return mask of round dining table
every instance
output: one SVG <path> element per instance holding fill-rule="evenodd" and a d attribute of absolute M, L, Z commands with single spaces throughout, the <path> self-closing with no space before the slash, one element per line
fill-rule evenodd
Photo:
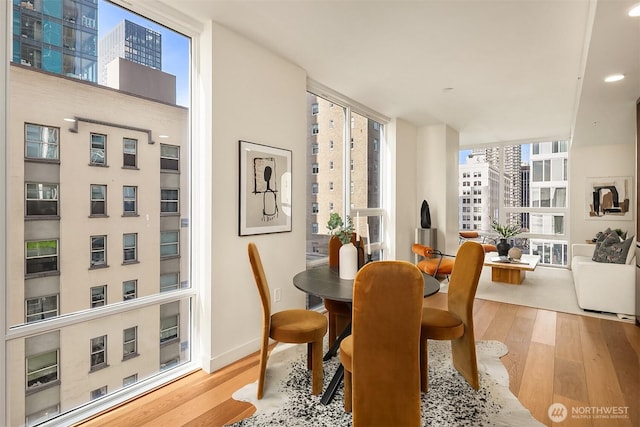
<path fill-rule="evenodd" d="M 293 278 L 293 283 L 296 288 L 306 293 L 320 298 L 352 303 L 353 294 L 353 280 L 339 278 L 339 267 L 330 267 L 325 265 L 305 270 L 296 274 Z M 326 405 L 331 402 L 344 376 L 343 366 L 340 364 L 337 370 L 322 397 L 321 402 Z M 424 297 L 430 296 L 436 294 L 440 289 L 440 282 L 435 278 L 422 272 L 424 281 Z M 324 356 L 323 360 L 328 360 L 336 355 L 340 344 L 341 340 L 351 333 L 351 325 L 349 324 L 336 340 Z"/>

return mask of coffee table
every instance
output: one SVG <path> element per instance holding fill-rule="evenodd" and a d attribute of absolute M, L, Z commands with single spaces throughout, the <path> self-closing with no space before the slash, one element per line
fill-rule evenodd
<path fill-rule="evenodd" d="M 485 258 L 484 265 L 492 267 L 492 281 L 518 285 L 520 285 L 524 279 L 527 271 L 534 271 L 540 259 L 539 255 L 529 255 L 523 254 L 520 261 L 506 261 L 499 260 L 498 252 L 490 252 L 485 254 Z"/>

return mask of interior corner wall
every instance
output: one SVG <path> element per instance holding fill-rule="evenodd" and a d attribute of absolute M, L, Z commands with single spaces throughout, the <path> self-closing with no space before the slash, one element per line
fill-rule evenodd
<path fill-rule="evenodd" d="M 396 119 L 387 125 L 387 143 L 389 147 L 389 158 L 394 159 L 390 167 L 390 187 L 392 191 L 388 192 L 391 200 L 385 202 L 385 206 L 389 206 L 389 222 L 392 235 L 385 236 L 385 241 L 391 242 L 387 258 L 413 262 L 411 247 L 415 238 L 415 228 L 419 226 L 419 213 L 422 200 L 417 198 L 418 190 L 418 163 L 414 160 L 417 146 L 417 128 L 406 121 Z"/>
<path fill-rule="evenodd" d="M 213 23 L 211 43 L 212 56 L 211 111 L 204 111 L 211 123 L 212 140 L 196 142 L 212 144 L 210 164 L 212 197 L 211 205 L 211 282 L 203 285 L 211 287 L 210 308 L 211 324 L 211 348 L 202 350 L 210 353 L 210 371 L 216 370 L 259 349 L 262 326 L 262 309 L 247 254 L 247 244 L 252 241 L 257 244 L 272 293 L 276 287 L 281 289 L 281 302 L 272 301 L 272 311 L 278 311 L 289 308 L 305 308 L 306 296 L 292 285 L 292 276 L 306 268 L 305 242 L 306 236 L 306 72 L 296 65 L 220 25 Z M 292 151 L 292 232 L 238 237 L 239 199 L 239 139 Z"/>
<path fill-rule="evenodd" d="M 570 161 L 569 165 L 570 173 L 570 210 L 569 233 L 572 243 L 584 243 L 585 240 L 590 239 L 598 232 L 608 227 L 614 229 L 618 228 L 629 233 L 629 236 L 635 235 L 637 217 L 636 206 L 636 168 L 635 163 L 636 155 L 634 143 L 587 146 L 575 149 L 573 143 L 570 152 Z M 586 179 L 593 177 L 613 177 L 632 176 L 630 191 L 631 195 L 630 208 L 633 212 L 633 220 L 616 220 L 609 218 L 595 219 L 589 218 L 586 214 L 588 208 L 586 184 Z M 635 138 L 629 138 L 635 142 Z"/>
<path fill-rule="evenodd" d="M 416 157 L 418 165 L 417 170 L 418 175 L 417 180 L 418 184 L 417 193 L 419 201 L 427 200 L 430 208 L 432 227 L 437 229 L 437 243 L 438 249 L 449 254 L 456 254 L 458 245 L 458 169 L 459 135 L 457 131 L 446 125 L 440 124 L 422 127 L 418 131 Z"/>

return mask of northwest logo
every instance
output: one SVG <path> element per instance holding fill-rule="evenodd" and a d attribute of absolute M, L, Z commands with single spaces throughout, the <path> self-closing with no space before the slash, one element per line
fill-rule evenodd
<path fill-rule="evenodd" d="M 548 418 L 554 422 L 560 422 L 564 421 L 567 417 L 568 413 L 566 406 L 561 403 L 553 403 L 548 409 Z"/>

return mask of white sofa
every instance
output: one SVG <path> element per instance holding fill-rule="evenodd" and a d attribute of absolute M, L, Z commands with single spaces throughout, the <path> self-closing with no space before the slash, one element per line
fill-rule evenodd
<path fill-rule="evenodd" d="M 571 267 L 579 307 L 586 310 L 601 311 L 632 316 L 635 312 L 635 289 L 636 271 L 635 250 L 636 246 L 635 240 L 629 250 L 625 264 L 605 263 L 594 262 L 592 259 L 596 244 L 573 244 Z"/>

